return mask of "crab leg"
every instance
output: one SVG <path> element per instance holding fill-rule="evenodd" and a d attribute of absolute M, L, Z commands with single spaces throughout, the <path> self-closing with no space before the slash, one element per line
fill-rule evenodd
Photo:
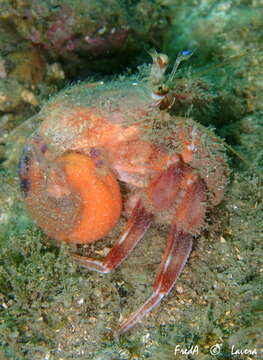
<path fill-rule="evenodd" d="M 189 234 L 182 231 L 177 231 L 176 225 L 172 225 L 168 238 L 166 249 L 161 263 L 159 271 L 153 286 L 153 294 L 141 307 L 120 324 L 120 328 L 119 333 L 123 333 L 133 326 L 143 317 L 156 306 L 157 306 L 164 296 L 168 294 L 174 285 L 178 277 L 183 270 L 192 248 L 192 236 Z"/>
<path fill-rule="evenodd" d="M 137 244 L 142 238 L 145 233 L 151 224 L 153 220 L 153 214 L 147 211 L 139 200 L 134 208 L 126 226 L 126 227 L 116 243 L 112 248 L 104 260 L 98 260 L 87 257 L 81 256 L 74 254 L 73 257 L 79 264 L 91 270 L 95 270 L 101 273 L 107 273 L 116 268 L 122 263 Z"/>

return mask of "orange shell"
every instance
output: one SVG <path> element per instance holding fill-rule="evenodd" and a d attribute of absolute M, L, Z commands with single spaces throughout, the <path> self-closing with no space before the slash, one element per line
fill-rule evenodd
<path fill-rule="evenodd" d="M 80 220 L 74 231 L 61 237 L 62 240 L 72 243 L 91 243 L 105 236 L 116 224 L 120 216 L 122 204 L 119 185 L 113 173 L 109 170 L 105 175 L 98 173 L 94 163 L 89 157 L 81 154 L 74 153 L 70 153 L 61 157 L 60 160 L 65 163 L 64 169 L 66 173 L 68 182 L 74 189 L 79 192 L 83 206 Z"/>
<path fill-rule="evenodd" d="M 45 173 L 38 163 L 33 161 L 30 166 L 29 175 L 31 185 L 31 189 L 29 195 L 26 199 L 27 207 L 32 216 L 40 227 L 51 237 L 57 240 L 70 243 L 83 244 L 93 242 L 108 234 L 111 229 L 115 226 L 121 214 L 122 204 L 120 189 L 115 176 L 110 170 L 97 168 L 93 160 L 86 155 L 72 152 L 63 155 L 57 158 L 53 164 L 54 166 Z"/>

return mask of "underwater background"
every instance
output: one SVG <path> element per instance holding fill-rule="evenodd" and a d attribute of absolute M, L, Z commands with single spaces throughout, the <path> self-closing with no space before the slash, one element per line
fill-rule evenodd
<path fill-rule="evenodd" d="M 208 0 L 97 0 L 92 2 L 81 0 L 0 0 L 0 359 L 42 360 L 91 359 L 99 360 L 172 359 L 263 359 L 263 285 L 262 278 L 263 180 L 263 2 L 259 0 L 222 1 Z M 37 227 L 26 213 L 20 192 L 17 171 L 18 160 L 25 140 L 37 127 L 34 116 L 50 98 L 63 88 L 82 81 L 108 81 L 140 72 L 152 61 L 148 53 L 153 48 L 168 55 L 172 64 L 181 50 L 194 49 L 194 55 L 181 66 L 176 76 L 177 90 L 191 94 L 192 103 L 182 104 L 176 109 L 177 115 L 189 117 L 213 129 L 229 146 L 227 150 L 231 172 L 227 189 L 223 202 L 209 213 L 206 227 L 196 241 L 189 261 L 171 293 L 138 325 L 118 339 L 113 338 L 111 331 L 122 317 L 137 308 L 151 292 L 151 288 L 165 245 L 166 226 L 154 225 L 140 244 L 123 264 L 111 274 L 102 275 L 85 270 L 76 265 L 70 256 L 67 246 L 58 247 Z M 94 255 L 103 255 L 117 236 L 118 230 L 90 247 Z M 178 350 L 189 350 L 187 355 Z M 126 220 L 121 219 L 120 228 Z"/>

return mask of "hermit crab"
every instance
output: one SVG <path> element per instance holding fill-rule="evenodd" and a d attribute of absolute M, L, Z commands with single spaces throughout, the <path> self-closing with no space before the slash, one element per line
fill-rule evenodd
<path fill-rule="evenodd" d="M 45 106 L 39 114 L 40 126 L 24 147 L 19 164 L 19 172 L 21 188 L 27 209 L 37 224 L 51 238 L 71 244 L 88 244 L 103 238 L 115 227 L 122 214 L 127 218 L 127 224 L 112 248 L 103 260 L 99 260 L 74 254 L 73 258 L 86 268 L 107 274 L 119 266 L 143 237 L 148 228 L 155 222 L 170 225 L 166 247 L 153 288 L 153 294 L 141 307 L 120 324 L 119 333 L 125 332 L 156 306 L 165 295 L 169 293 L 183 269 L 191 252 L 193 239 L 201 230 L 204 225 L 207 211 L 220 202 L 224 192 L 228 170 L 225 159 L 223 146 L 217 139 L 215 135 L 189 118 L 177 117 L 171 112 L 177 97 L 173 90 L 174 75 L 179 63 L 190 56 L 192 52 L 184 51 L 178 55 L 174 68 L 169 77 L 165 75 L 168 64 L 168 56 L 151 52 L 153 62 L 148 74 L 131 78 L 122 78 L 106 83 L 81 83 L 62 91 Z"/>

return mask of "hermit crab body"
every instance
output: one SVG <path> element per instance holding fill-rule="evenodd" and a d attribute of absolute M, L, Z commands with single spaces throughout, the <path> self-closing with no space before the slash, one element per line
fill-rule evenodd
<path fill-rule="evenodd" d="M 80 84 L 64 91 L 46 105 L 39 114 L 41 124 L 38 130 L 25 146 L 20 160 L 19 171 L 21 186 L 28 211 L 45 233 L 56 240 L 79 244 L 91 243 L 107 235 L 117 223 L 122 213 L 128 218 L 127 224 L 119 238 L 104 260 L 100 260 L 74 255 L 75 259 L 88 269 L 106 273 L 116 268 L 124 260 L 139 241 L 153 222 L 170 224 L 167 245 L 153 289 L 153 295 L 135 312 L 120 324 L 120 332 L 124 332 L 136 323 L 160 301 L 171 289 L 182 270 L 191 252 L 193 236 L 198 234 L 203 226 L 207 209 L 219 203 L 222 198 L 226 181 L 227 170 L 222 147 L 216 138 L 190 119 L 172 116 L 166 110 L 172 106 L 172 93 L 160 86 L 156 89 L 157 82 L 163 78 L 167 58 L 154 54 L 150 79 L 127 79 L 106 83 Z"/>

